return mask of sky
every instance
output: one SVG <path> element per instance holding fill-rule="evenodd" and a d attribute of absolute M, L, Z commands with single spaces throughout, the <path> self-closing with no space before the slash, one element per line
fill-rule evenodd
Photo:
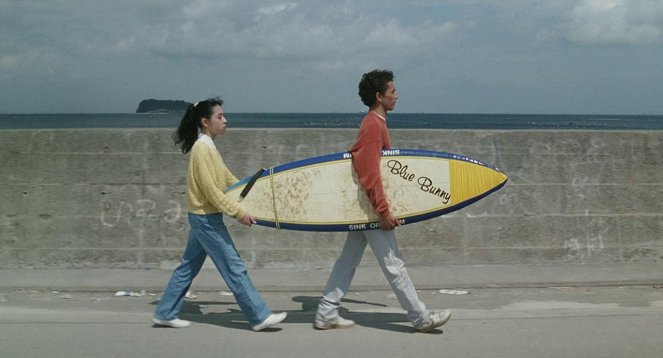
<path fill-rule="evenodd" d="M 271 1 L 263 0 L 124 0 L 102 1 L 66 0 L 0 0 L 0 113 L 133 113 L 142 99 L 180 99 L 192 102 L 215 96 L 223 97 L 225 112 L 365 112 L 356 90 L 362 74 L 376 68 L 392 69 L 399 98 L 396 111 L 414 113 L 663 114 L 663 0 L 346 0 Z"/>

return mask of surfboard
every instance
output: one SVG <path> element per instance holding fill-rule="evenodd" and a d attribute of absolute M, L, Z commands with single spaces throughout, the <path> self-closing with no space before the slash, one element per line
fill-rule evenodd
<path fill-rule="evenodd" d="M 352 155 L 347 153 L 336 153 L 300 160 L 260 170 L 254 175 L 245 178 L 224 190 L 226 195 L 237 202 L 256 218 L 257 224 L 278 229 L 309 231 L 349 231 L 379 229 L 379 219 L 373 208 L 352 167 Z M 405 149 L 383 150 L 380 164 L 381 177 L 391 212 L 404 225 L 430 219 L 460 209 L 477 201 L 498 190 L 506 184 L 508 176 L 497 168 L 462 155 L 434 151 Z"/>

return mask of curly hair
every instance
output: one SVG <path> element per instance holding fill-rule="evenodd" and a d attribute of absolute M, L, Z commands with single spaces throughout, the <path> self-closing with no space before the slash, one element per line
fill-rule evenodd
<path fill-rule="evenodd" d="M 383 70 L 377 69 L 363 75 L 359 84 L 359 96 L 364 104 L 369 107 L 373 106 L 376 101 L 376 93 L 385 94 L 388 83 L 394 80 L 394 76 L 391 70 Z"/>

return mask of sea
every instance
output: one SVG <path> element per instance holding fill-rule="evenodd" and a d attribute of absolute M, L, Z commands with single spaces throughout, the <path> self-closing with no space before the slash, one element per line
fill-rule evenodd
<path fill-rule="evenodd" d="M 405 113 L 389 112 L 388 124 L 391 129 L 474 129 L 519 130 L 547 129 L 562 130 L 663 130 L 663 115 L 584 115 L 562 114 L 486 114 L 452 113 Z M 125 113 L 76 113 L 74 114 L 0 114 L 0 129 L 51 129 L 82 128 L 175 128 L 181 120 L 183 113 L 153 113 L 149 114 Z M 241 128 L 357 128 L 366 112 L 354 113 L 226 113 L 230 127 Z"/>

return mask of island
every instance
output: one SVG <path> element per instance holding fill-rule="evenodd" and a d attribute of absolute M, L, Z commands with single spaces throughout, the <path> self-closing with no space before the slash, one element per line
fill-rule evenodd
<path fill-rule="evenodd" d="M 191 103 L 181 100 L 165 100 L 149 99 L 145 99 L 140 102 L 136 111 L 136 113 L 174 113 L 185 112 Z"/>

